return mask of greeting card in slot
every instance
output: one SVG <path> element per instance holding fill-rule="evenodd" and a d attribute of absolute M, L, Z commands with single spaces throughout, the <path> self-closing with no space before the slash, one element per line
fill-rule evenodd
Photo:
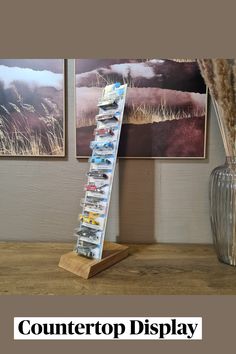
<path fill-rule="evenodd" d="M 84 210 L 88 212 L 92 212 L 97 213 L 106 214 L 107 210 L 107 206 L 106 203 L 102 202 L 98 203 L 92 203 L 85 201 L 84 204 Z"/>
<path fill-rule="evenodd" d="M 95 193 L 99 196 L 101 196 L 101 195 L 105 197 L 107 190 L 107 189 L 109 186 L 109 184 L 108 183 L 100 182 L 96 181 L 96 183 L 94 182 L 88 182 L 88 184 L 84 186 L 86 191 L 91 193 Z"/>
<path fill-rule="evenodd" d="M 79 215 L 79 218 L 82 226 L 86 226 L 96 230 L 103 230 L 104 224 L 104 215 L 102 215 L 98 213 L 84 211 L 84 213 Z"/>
<path fill-rule="evenodd" d="M 83 225 L 83 227 L 75 229 L 75 231 L 74 236 L 75 236 L 80 240 L 88 242 L 95 244 L 100 244 L 102 233 L 101 231 L 92 229 L 88 227 L 84 227 Z"/>
<path fill-rule="evenodd" d="M 94 152 L 96 152 L 96 154 L 103 155 L 111 154 L 113 152 L 116 145 L 116 141 L 113 140 L 113 139 L 109 141 L 110 140 L 105 141 L 103 139 L 100 141 L 95 140 L 90 143 L 90 148 L 93 149 Z"/>
<path fill-rule="evenodd" d="M 110 179 L 112 170 L 104 170 L 92 169 L 87 173 L 87 177 L 88 176 L 90 181 L 94 181 L 94 182 L 103 180 L 105 181 Z"/>
<path fill-rule="evenodd" d="M 78 254 L 89 258 L 98 258 L 100 250 L 100 246 L 97 245 L 92 243 L 81 240 L 77 243 L 75 250 Z"/>

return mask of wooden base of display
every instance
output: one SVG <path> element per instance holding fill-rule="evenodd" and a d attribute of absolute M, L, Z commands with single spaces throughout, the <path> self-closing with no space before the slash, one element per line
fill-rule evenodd
<path fill-rule="evenodd" d="M 102 271 L 125 258 L 128 256 L 128 246 L 122 245 L 115 243 L 109 242 L 105 242 L 103 250 L 103 256 L 101 260 L 96 260 L 77 255 L 76 253 L 72 251 L 61 256 L 59 266 L 60 267 L 77 275 L 85 279 L 87 279 Z"/>

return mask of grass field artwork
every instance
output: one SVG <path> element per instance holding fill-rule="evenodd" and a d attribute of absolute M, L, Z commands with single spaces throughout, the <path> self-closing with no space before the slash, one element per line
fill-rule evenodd
<path fill-rule="evenodd" d="M 41 157 L 39 156 L 60 157 L 65 155 L 65 130 L 64 107 L 64 59 L 0 59 L 0 156 Z"/>
<path fill-rule="evenodd" d="M 207 98 L 206 87 L 203 80 L 196 60 L 192 59 L 75 59 L 76 110 L 76 157 L 90 157 L 89 141 L 91 141 L 96 123 L 95 118 L 97 111 L 97 101 L 104 86 L 115 81 L 128 84 L 127 96 L 119 150 L 119 157 L 132 158 L 205 158 L 206 134 L 206 123 L 207 119 L 206 106 Z"/>

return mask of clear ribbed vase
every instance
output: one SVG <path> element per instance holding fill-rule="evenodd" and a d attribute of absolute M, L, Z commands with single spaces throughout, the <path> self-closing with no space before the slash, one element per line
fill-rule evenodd
<path fill-rule="evenodd" d="M 218 258 L 222 262 L 226 263 L 233 266 L 236 266 L 236 157 L 226 157 L 226 161 L 225 164 L 214 169 L 211 174 L 210 181 L 210 214 L 214 243 Z"/>

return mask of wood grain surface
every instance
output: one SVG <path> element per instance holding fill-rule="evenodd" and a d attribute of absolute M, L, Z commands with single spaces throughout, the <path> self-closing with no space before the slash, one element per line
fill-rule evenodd
<path fill-rule="evenodd" d="M 110 242 L 105 242 L 103 249 L 102 259 L 99 260 L 87 258 L 79 255 L 72 251 L 62 255 L 59 262 L 59 267 L 64 269 L 85 279 L 87 279 L 108 268 L 109 268 L 116 263 L 120 261 L 128 256 L 128 246 Z"/>
<path fill-rule="evenodd" d="M 236 268 L 218 262 L 212 245 L 181 245 L 171 244 L 129 245 L 129 256 L 125 259 L 86 281 L 58 267 L 59 260 L 61 255 L 72 250 L 73 245 L 68 243 L 14 243 L 2 242 L 0 246 L 0 294 L 36 294 L 59 295 L 101 295 L 144 294 L 148 295 L 163 294 L 236 294 Z"/>

